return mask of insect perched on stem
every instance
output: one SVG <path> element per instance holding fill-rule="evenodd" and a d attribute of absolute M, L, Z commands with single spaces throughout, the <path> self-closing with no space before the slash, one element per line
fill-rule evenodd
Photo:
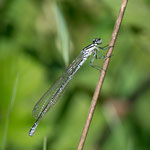
<path fill-rule="evenodd" d="M 93 43 L 83 49 L 77 58 L 70 64 L 66 70 L 62 75 L 56 82 L 54 85 L 49 88 L 37 103 L 34 108 L 33 111 L 33 115 L 36 119 L 36 120 L 29 132 L 29 136 L 32 136 L 34 133 L 39 123 L 39 122 L 48 110 L 54 106 L 60 97 L 64 90 L 67 85 L 73 77 L 90 55 L 93 54 L 93 56 L 90 63 L 91 66 L 99 70 L 101 70 L 101 68 L 97 66 L 93 65 L 94 59 L 97 58 L 105 58 L 105 56 L 102 56 L 100 50 L 105 50 L 109 49 L 108 45 L 106 48 L 98 46 L 102 43 L 102 40 L 99 38 L 95 38 L 93 41 Z M 99 57 L 96 56 L 99 54 Z"/>

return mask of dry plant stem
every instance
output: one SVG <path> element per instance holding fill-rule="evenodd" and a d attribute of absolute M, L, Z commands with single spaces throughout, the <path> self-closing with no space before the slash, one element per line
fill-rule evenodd
<path fill-rule="evenodd" d="M 112 55 L 113 47 L 110 47 L 110 48 L 107 53 L 106 56 L 107 56 L 105 61 L 103 65 L 103 70 L 101 72 L 98 83 L 93 96 L 89 112 L 87 118 L 82 134 L 80 140 L 78 147 L 78 150 L 82 150 L 84 145 L 84 144 L 88 131 L 94 112 L 98 98 L 99 94 L 101 90 L 102 86 L 105 76 L 108 65 L 110 60 L 110 56 Z M 110 42 L 109 46 L 114 46 L 115 44 L 115 43 L 119 30 L 123 17 L 128 0 L 123 0 L 121 6 L 119 14 L 117 19 L 115 25 L 113 32 L 111 41 Z"/>

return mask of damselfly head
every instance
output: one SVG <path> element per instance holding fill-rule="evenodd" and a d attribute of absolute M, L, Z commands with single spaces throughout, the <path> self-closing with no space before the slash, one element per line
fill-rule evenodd
<path fill-rule="evenodd" d="M 93 40 L 93 44 L 101 44 L 102 43 L 102 39 L 100 38 L 96 38 L 94 39 Z"/>

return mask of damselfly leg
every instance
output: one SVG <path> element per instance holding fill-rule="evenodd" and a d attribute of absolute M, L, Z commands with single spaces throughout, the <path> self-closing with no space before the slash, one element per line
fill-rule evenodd
<path fill-rule="evenodd" d="M 107 50 L 111 47 L 107 45 L 103 47 L 100 47 L 98 44 L 95 48 L 95 51 L 92 58 L 90 62 L 90 66 L 100 71 L 103 70 L 105 71 L 103 68 L 97 65 L 95 65 L 93 64 L 95 59 L 105 59 L 108 57 L 106 55 L 102 55 L 100 51 L 100 49 L 103 50 Z M 99 56 L 98 58 L 97 54 L 98 52 Z"/>

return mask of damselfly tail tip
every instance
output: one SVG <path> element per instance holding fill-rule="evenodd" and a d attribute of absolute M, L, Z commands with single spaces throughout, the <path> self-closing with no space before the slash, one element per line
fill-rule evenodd
<path fill-rule="evenodd" d="M 34 132 L 35 133 L 37 126 L 36 122 L 32 127 L 29 132 L 29 136 L 33 136 Z"/>

